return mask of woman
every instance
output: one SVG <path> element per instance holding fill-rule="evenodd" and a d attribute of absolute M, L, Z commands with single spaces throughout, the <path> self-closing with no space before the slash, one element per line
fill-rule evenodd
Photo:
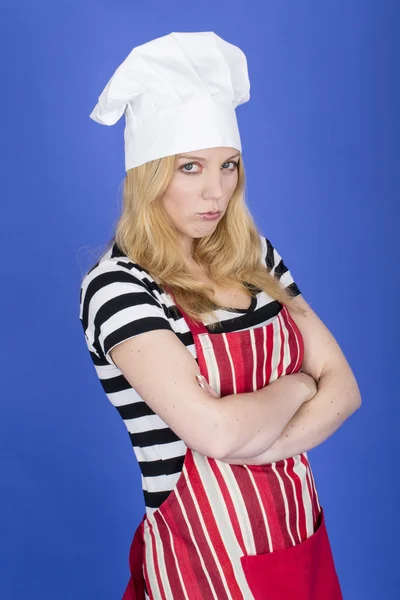
<path fill-rule="evenodd" d="M 134 536 L 130 553 L 131 576 L 123 599 L 194 599 L 339 600 L 342 596 L 307 451 L 329 437 L 361 404 L 355 377 L 334 338 L 302 296 L 273 243 L 258 232 L 244 201 L 244 168 L 235 108 L 250 99 L 246 59 L 242 51 L 211 32 L 170 34 L 134 48 L 109 81 L 90 117 L 109 126 L 126 114 L 124 206 L 109 248 L 82 280 L 80 317 L 91 356 L 106 394 L 125 421 L 141 471 L 146 512 Z"/>

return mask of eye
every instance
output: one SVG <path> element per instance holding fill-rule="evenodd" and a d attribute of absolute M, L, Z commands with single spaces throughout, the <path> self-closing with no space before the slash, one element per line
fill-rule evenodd
<path fill-rule="evenodd" d="M 191 169 L 187 170 L 186 167 L 193 167 L 191 166 L 198 164 L 193 162 L 191 163 L 187 163 L 181 167 L 180 168 L 181 171 L 187 173 L 195 173 L 199 171 L 193 171 L 193 169 Z"/>
<path fill-rule="evenodd" d="M 191 163 L 187 163 L 178 168 L 183 172 L 187 174 L 192 174 L 199 173 L 199 171 L 196 171 L 192 169 L 193 165 L 198 165 L 198 163 L 192 162 Z M 226 165 L 233 165 L 233 168 L 223 168 L 223 170 L 228 171 L 235 171 L 238 167 L 238 162 L 236 161 L 228 161 L 224 163 L 223 162 L 222 168 Z"/>
<path fill-rule="evenodd" d="M 234 165 L 233 168 L 229 169 L 227 169 L 225 170 L 233 171 L 237 168 L 239 163 L 236 161 L 229 161 L 223 164 L 226 165 L 230 165 L 228 164 Z"/>

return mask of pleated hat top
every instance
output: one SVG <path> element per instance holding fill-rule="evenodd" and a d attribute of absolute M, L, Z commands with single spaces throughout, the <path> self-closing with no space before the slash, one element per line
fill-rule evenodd
<path fill-rule="evenodd" d="M 93 120 L 104 125 L 114 125 L 125 113 L 125 169 L 127 170 L 158 158 L 200 149 L 223 146 L 242 150 L 241 142 L 235 108 L 251 99 L 246 56 L 240 48 L 226 41 L 213 32 L 174 32 L 134 48 L 116 70 L 99 96 L 98 101 L 90 115 Z"/>

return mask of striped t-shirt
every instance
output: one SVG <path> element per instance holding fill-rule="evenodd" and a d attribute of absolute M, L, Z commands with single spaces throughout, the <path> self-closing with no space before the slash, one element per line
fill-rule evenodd
<path fill-rule="evenodd" d="M 146 511 L 148 516 L 163 503 L 175 486 L 182 469 L 187 446 L 144 401 L 126 379 L 110 357 L 110 350 L 123 341 L 150 330 L 165 329 L 173 331 L 197 361 L 197 355 L 193 337 L 184 319 L 179 312 L 171 298 L 140 265 L 131 261 L 114 243 L 83 278 L 80 291 L 80 320 L 83 328 L 88 349 L 101 384 L 108 398 L 115 407 L 124 421 L 141 471 L 142 486 Z M 221 325 L 217 333 L 225 333 L 263 326 L 275 318 L 282 308 L 281 304 L 263 291 L 259 291 L 252 299 L 249 309 L 236 309 L 232 312 L 219 308 L 215 312 Z M 296 296 L 301 293 L 280 255 L 268 239 L 260 235 L 262 247 L 261 259 L 271 273 Z"/>

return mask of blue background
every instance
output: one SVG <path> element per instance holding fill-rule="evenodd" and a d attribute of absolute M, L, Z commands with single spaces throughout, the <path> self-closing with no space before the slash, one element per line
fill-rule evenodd
<path fill-rule="evenodd" d="M 0 452 L 1 488 L 0 597 L 9 600 L 31 598 L 43 600 L 120 599 L 128 579 L 128 553 L 132 535 L 144 512 L 139 472 L 124 423 L 103 392 L 88 353 L 79 319 L 79 289 L 81 277 L 111 236 L 120 208 L 123 176 L 123 119 L 115 127 L 102 127 L 88 117 L 109 77 L 134 46 L 174 31 L 212 31 L 243 49 L 248 58 L 252 100 L 237 109 L 247 176 L 248 203 L 260 229 L 279 250 L 306 299 L 335 336 L 355 373 L 362 394 L 363 406 L 330 439 L 309 453 L 326 519 L 345 600 L 400 599 L 398 562 L 399 510 L 398 460 L 399 268 L 398 236 L 399 166 L 399 2 L 366 0 L 185 2 L 101 0 L 14 2 L 0 3 L 1 108 L 2 258 L 1 262 L 2 370 Z"/>

